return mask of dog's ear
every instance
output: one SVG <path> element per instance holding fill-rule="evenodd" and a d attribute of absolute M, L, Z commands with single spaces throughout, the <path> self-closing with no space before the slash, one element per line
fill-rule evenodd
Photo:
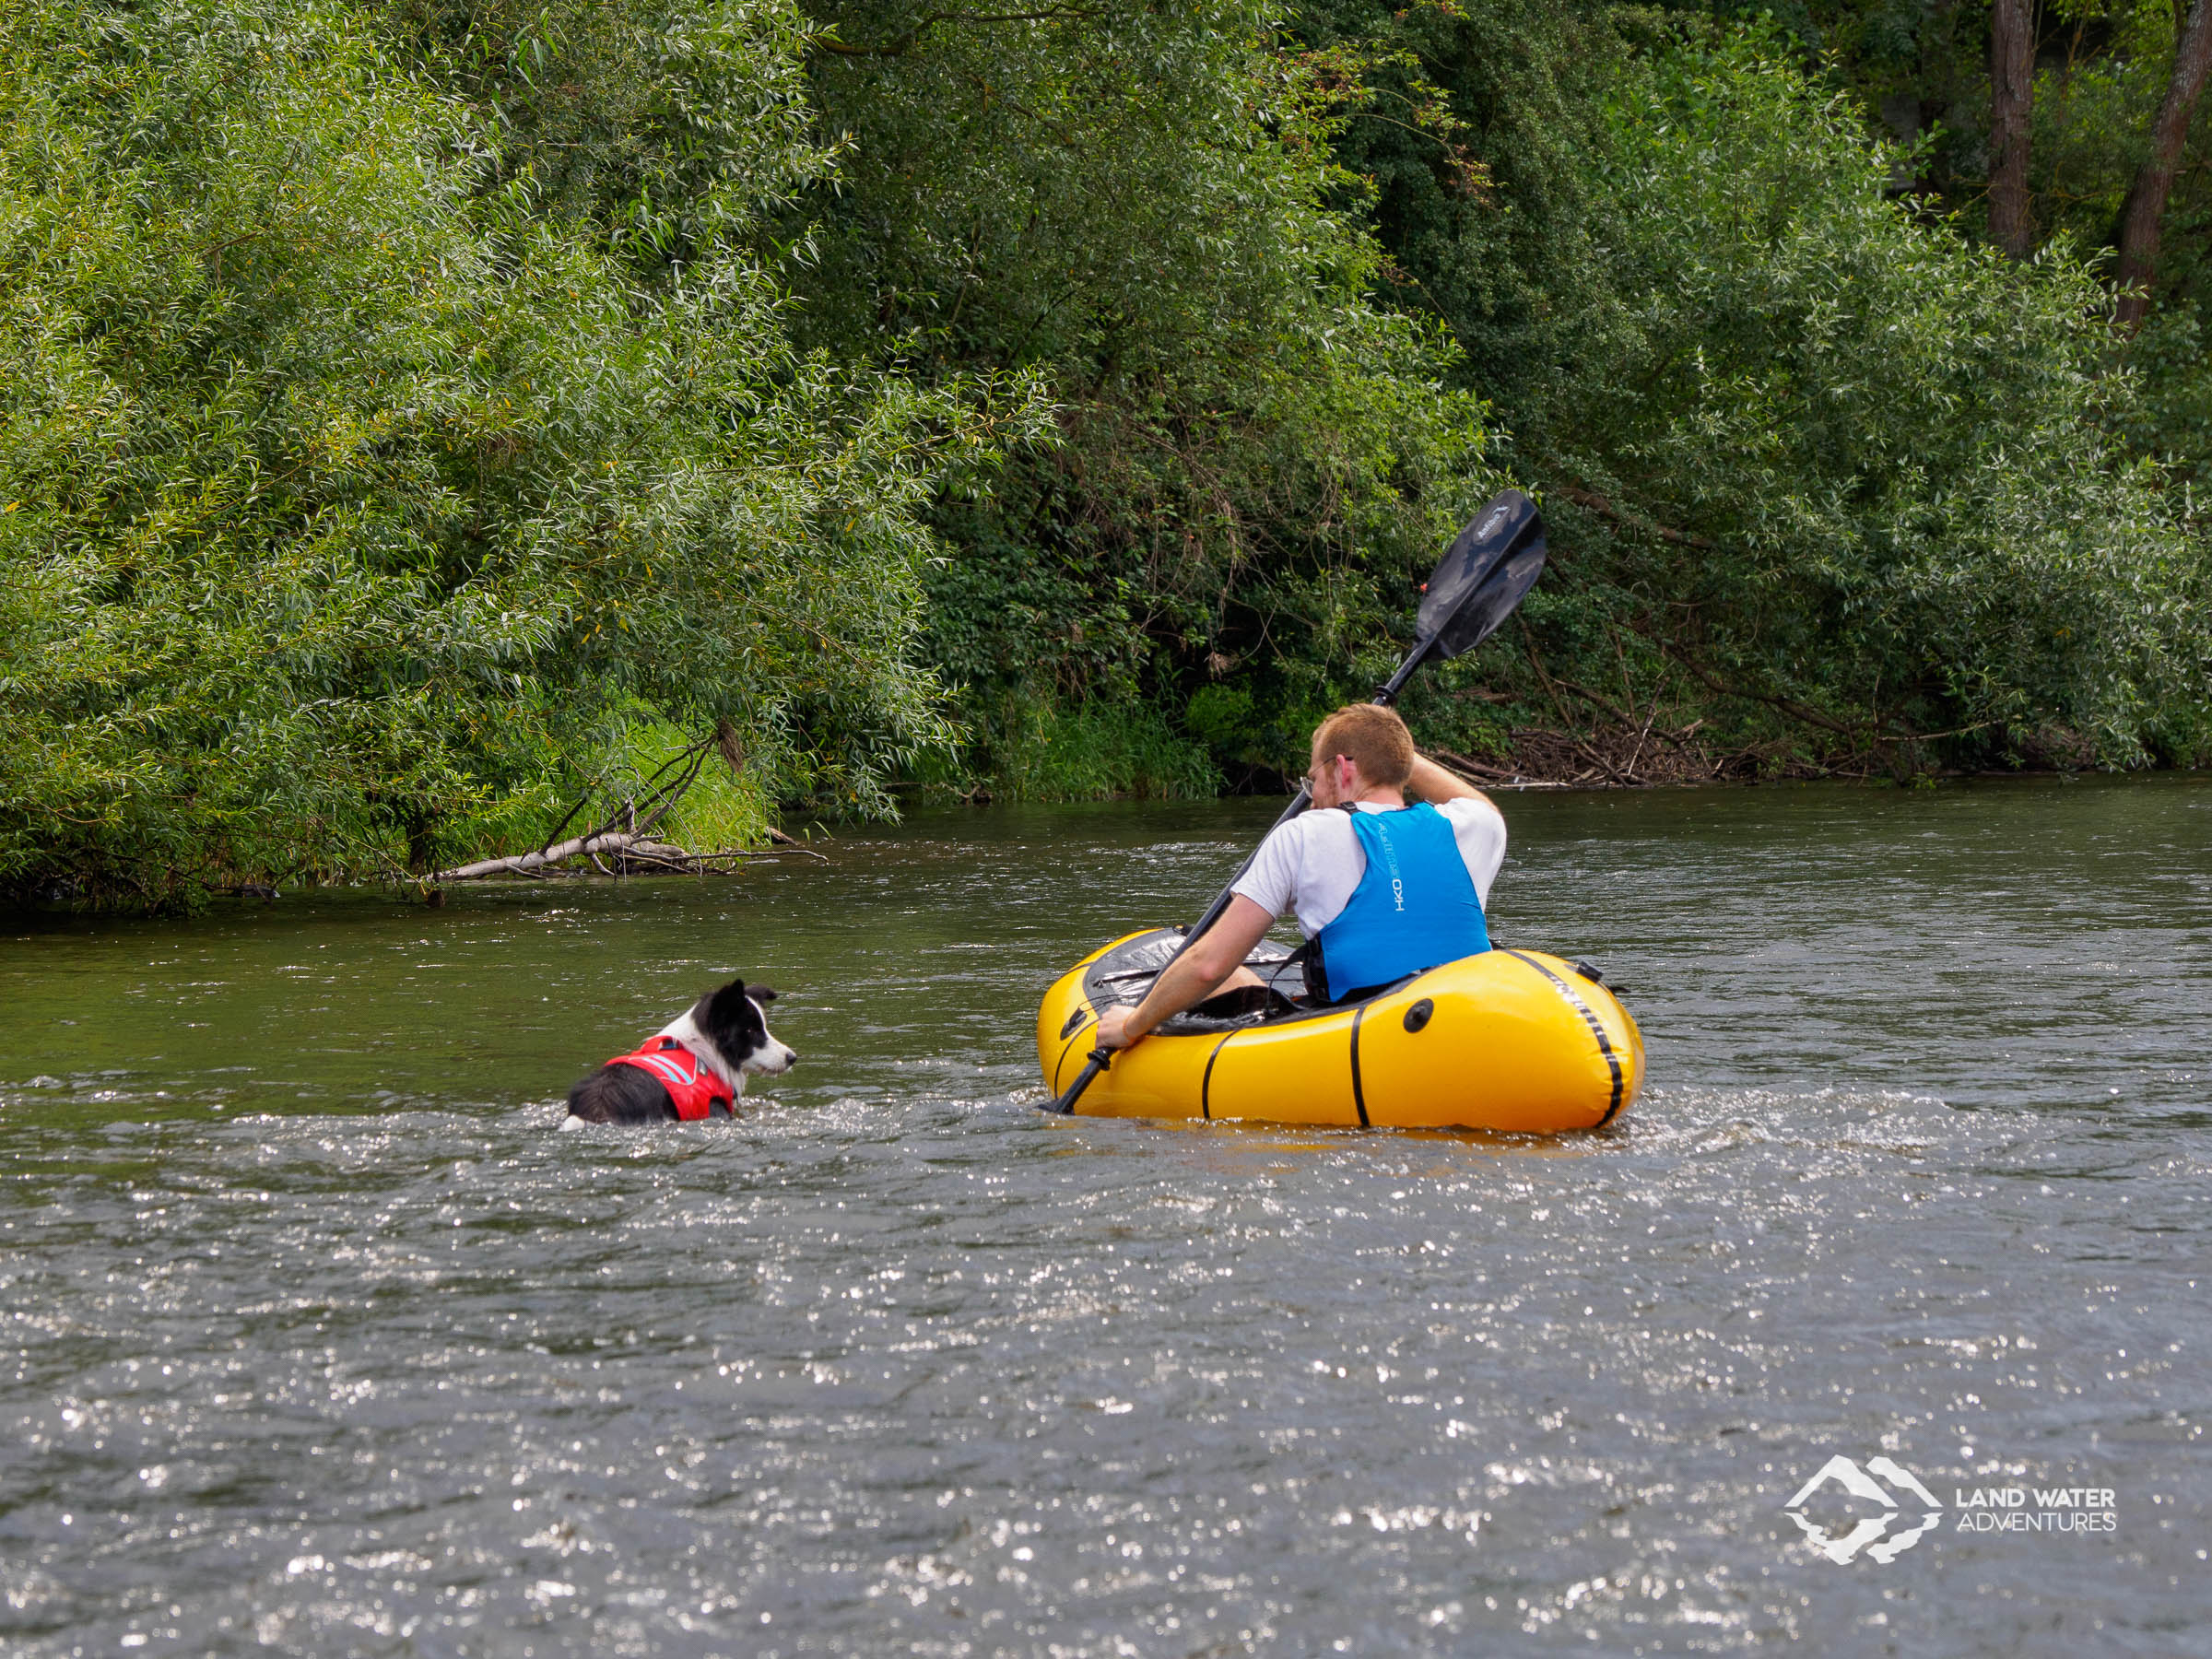
<path fill-rule="evenodd" d="M 695 1015 L 703 1021 L 719 1020 L 743 1022 L 747 1017 L 747 1006 L 748 994 L 743 980 L 739 977 L 701 997 Z"/>
<path fill-rule="evenodd" d="M 753 984 L 746 986 L 746 994 L 756 1001 L 763 1005 L 777 999 L 778 992 L 763 984 Z"/>

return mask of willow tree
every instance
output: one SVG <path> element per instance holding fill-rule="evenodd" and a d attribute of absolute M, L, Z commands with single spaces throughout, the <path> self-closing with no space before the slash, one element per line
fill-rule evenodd
<path fill-rule="evenodd" d="M 1533 652 L 1511 703 L 1473 705 L 1469 740 L 1510 749 L 1512 725 L 1560 721 L 1700 727 L 1700 739 L 1762 763 L 1873 767 L 2191 758 L 2211 744 L 2200 696 L 2212 656 L 2206 557 L 2160 475 L 2111 437 L 2139 415 L 2136 377 L 2112 371 L 2110 293 L 2093 263 L 2063 244 L 2023 265 L 1977 241 L 1967 224 L 1898 197 L 1899 152 L 1873 138 L 1862 107 L 1813 73 L 1778 30 L 1685 24 L 1618 34 L 1534 4 L 1400 10 L 1365 0 L 1335 0 L 1311 24 L 1406 66 L 1375 78 L 1374 119 L 1344 129 L 1346 161 L 1382 182 L 1378 220 L 1402 270 L 1401 302 L 1440 314 L 1466 348 L 1468 382 L 1504 415 L 1495 458 L 1544 494 L 1557 530 L 1552 568 L 1524 610 Z M 1396 119 L 1427 86 L 1447 100 L 1462 156 Z M 1470 162 L 1489 181 L 1476 195 L 1455 188 Z"/>
<path fill-rule="evenodd" d="M 784 7 L 732 4 L 623 18 L 644 69 L 615 139 L 632 176 L 623 199 L 554 190 L 529 167 L 512 168 L 500 115 L 394 53 L 382 12 L 180 0 L 134 8 L 35 0 L 0 20 L 0 325 L 10 361 L 0 416 L 0 893 L 172 906 L 234 881 L 395 874 L 550 825 L 558 799 L 616 761 L 629 732 L 727 728 L 778 788 L 813 788 L 865 807 L 886 771 L 945 734 L 934 683 L 913 656 L 918 571 L 935 546 L 917 514 L 949 466 L 988 451 L 997 422 L 1030 418 L 972 386 L 931 389 L 796 350 L 784 329 L 784 293 L 750 241 L 765 194 L 823 176 L 830 162 L 805 104 L 803 20 Z M 681 229 L 686 262 L 654 273 L 632 253 Z M 722 124 L 688 116 L 733 100 L 745 117 Z"/>
<path fill-rule="evenodd" d="M 804 200 L 816 257 L 800 276 L 802 337 L 833 349 L 893 348 L 920 374 L 1035 372 L 1059 405 L 1056 442 L 1020 454 L 986 498 L 947 501 L 937 519 L 955 552 L 931 578 L 933 651 L 967 694 L 978 768 L 1039 794 L 1207 783 L 1211 769 L 1171 741 L 1175 724 L 1202 734 L 1229 764 L 1282 765 L 1312 712 L 1359 688 L 1362 653 L 1381 651 L 1443 540 L 1485 491 L 1478 406 L 1442 384 L 1453 353 L 1432 328 L 1375 301 L 1381 254 L 1363 220 L 1364 183 L 1337 165 L 1331 141 L 1358 67 L 1282 38 L 1276 7 L 1251 0 L 1175 6 L 947 7 L 900 0 L 819 0 L 810 77 L 827 133 L 847 144 L 836 183 Z"/>

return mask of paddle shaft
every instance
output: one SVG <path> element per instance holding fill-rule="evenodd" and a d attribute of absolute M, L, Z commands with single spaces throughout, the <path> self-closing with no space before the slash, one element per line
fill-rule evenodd
<path fill-rule="evenodd" d="M 1161 977 L 1218 923 L 1231 903 L 1235 888 L 1256 858 L 1260 847 L 1255 845 L 1228 883 L 1188 931 L 1159 973 Z M 1111 1064 L 1112 1051 L 1095 1047 L 1088 1054 L 1084 1068 L 1048 1110 L 1068 1115 L 1091 1083 Z M 1434 640 L 1419 642 L 1371 700 L 1376 705 L 1394 705 L 1401 689 L 1430 653 Z M 1270 830 L 1269 834 L 1305 812 L 1312 804 L 1311 781 L 1303 782 L 1296 794 Z"/>

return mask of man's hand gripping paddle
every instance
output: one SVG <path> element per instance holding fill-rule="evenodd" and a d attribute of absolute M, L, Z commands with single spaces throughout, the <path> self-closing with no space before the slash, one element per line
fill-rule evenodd
<path fill-rule="evenodd" d="M 1494 498 L 1460 534 L 1426 584 L 1417 620 L 1415 647 L 1371 700 L 1390 706 L 1418 667 L 1430 660 L 1448 660 L 1478 646 L 1512 613 L 1536 581 L 1546 559 L 1545 527 L 1535 505 L 1518 490 L 1508 490 Z M 1257 853 L 1256 846 L 1180 944 L 1162 973 L 1219 920 Z M 1046 1110 L 1069 1114 L 1095 1077 L 1111 1064 L 1111 1050 L 1093 1049 L 1083 1070 Z M 1303 813 L 1311 806 L 1311 784 L 1303 784 L 1270 831 Z"/>

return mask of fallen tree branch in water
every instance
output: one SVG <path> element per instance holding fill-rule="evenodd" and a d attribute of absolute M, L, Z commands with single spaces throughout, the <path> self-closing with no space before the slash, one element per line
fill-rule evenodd
<path fill-rule="evenodd" d="M 700 772 L 709 755 L 719 750 L 735 771 L 744 759 L 726 724 L 712 736 L 688 747 L 661 764 L 633 793 L 624 795 L 594 830 L 556 842 L 551 840 L 534 852 L 484 859 L 437 872 L 427 879 L 426 902 L 438 903 L 437 885 L 512 874 L 537 878 L 574 872 L 559 867 L 583 859 L 602 875 L 726 874 L 747 860 L 796 855 L 827 862 L 823 855 L 804 848 L 772 826 L 766 833 L 777 845 L 768 849 L 727 849 L 701 853 L 653 837 L 653 830 L 672 812 Z M 595 784 L 560 818 L 552 834 L 567 830 L 598 792 Z"/>
<path fill-rule="evenodd" d="M 748 861 L 800 857 L 828 863 L 822 853 L 803 848 L 733 849 L 698 853 L 677 845 L 622 830 L 575 839 L 528 853 L 490 858 L 438 872 L 428 879 L 432 884 L 453 883 L 504 875 L 545 876 L 574 873 L 560 867 L 576 859 L 588 859 L 601 873 L 613 877 L 651 874 L 723 874 Z M 613 857 L 612 866 L 602 861 L 602 854 Z"/>
<path fill-rule="evenodd" d="M 663 851 L 662 845 L 625 829 L 574 838 L 528 853 L 487 859 L 439 872 L 430 878 L 437 883 L 462 881 L 497 874 L 519 874 L 534 872 L 580 856 L 595 858 L 604 852 L 627 853 L 634 856 Z M 688 857 L 680 848 L 667 848 L 671 851 Z"/>

